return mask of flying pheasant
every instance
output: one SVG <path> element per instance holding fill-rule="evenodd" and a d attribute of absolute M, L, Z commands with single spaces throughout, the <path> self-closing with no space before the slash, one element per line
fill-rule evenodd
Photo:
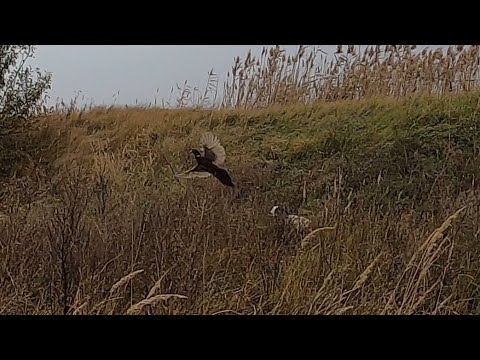
<path fill-rule="evenodd" d="M 226 157 L 225 150 L 217 136 L 216 136 L 211 133 L 203 133 L 200 139 L 200 149 L 192 149 L 191 151 L 194 155 L 197 163 L 193 168 L 183 173 L 174 175 L 179 178 L 206 178 L 213 175 L 216 178 L 223 184 L 227 186 L 234 187 L 232 180 L 228 172 L 224 169 L 220 167 L 224 164 Z"/>

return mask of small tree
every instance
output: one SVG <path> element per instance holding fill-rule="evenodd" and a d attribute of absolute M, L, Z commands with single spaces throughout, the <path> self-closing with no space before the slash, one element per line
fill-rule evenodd
<path fill-rule="evenodd" d="M 28 45 L 0 45 L 0 136 L 7 135 L 25 125 L 25 121 L 27 121 L 37 114 L 41 110 L 46 98 L 46 91 L 50 89 L 51 79 L 51 73 L 42 74 L 38 68 L 34 69 L 30 66 L 25 65 L 27 61 L 34 56 L 35 47 Z"/>
<path fill-rule="evenodd" d="M 0 175 L 6 175 L 10 166 L 5 166 L 7 162 L 15 161 L 15 151 L 12 147 L 12 135 L 19 133 L 32 123 L 32 119 L 42 111 L 44 103 L 46 99 L 46 92 L 50 89 L 51 81 L 51 73 L 43 73 L 37 68 L 33 69 L 32 67 L 27 65 L 27 61 L 34 57 L 35 47 L 28 45 L 0 45 Z"/>

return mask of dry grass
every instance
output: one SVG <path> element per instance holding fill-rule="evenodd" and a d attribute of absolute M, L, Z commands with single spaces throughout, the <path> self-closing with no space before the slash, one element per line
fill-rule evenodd
<path fill-rule="evenodd" d="M 469 129 L 477 126 L 478 96 L 473 93 L 451 98 L 392 101 L 373 100 L 329 105 L 279 107 L 267 110 L 191 110 L 101 109 L 70 114 L 68 122 L 60 115 L 47 117 L 29 141 L 36 150 L 36 167 L 20 166 L 2 189 L 0 215 L 0 314 L 478 314 L 480 296 L 478 292 L 480 256 L 478 240 L 480 234 L 478 178 L 479 160 L 478 133 Z M 199 134 L 207 128 L 220 136 L 227 150 L 227 164 L 239 186 L 234 192 L 210 178 L 178 182 L 171 173 L 192 166 L 187 150 L 198 142 Z M 305 237 L 267 215 L 273 203 L 283 203 L 312 219 L 316 229 Z"/>
<path fill-rule="evenodd" d="M 381 45 L 365 47 L 354 45 L 343 46 L 339 45 L 333 58 L 329 57 L 317 46 L 300 46 L 295 54 L 290 55 L 280 46 L 263 50 L 258 59 L 249 52 L 243 59 L 237 56 L 225 82 L 221 84 L 213 70 L 209 72 L 207 84 L 203 92 L 185 82 L 181 87 L 177 85 L 176 103 L 163 102 L 177 107 L 198 106 L 218 106 L 226 108 L 252 108 L 267 107 L 273 105 L 299 103 L 306 104 L 318 101 L 356 100 L 379 96 L 396 98 L 421 94 L 438 95 L 469 91 L 478 88 L 480 80 L 480 46 L 452 45 L 448 49 L 438 48 L 418 50 L 416 45 Z M 218 91 L 219 87 L 223 90 L 219 95 Z"/>
<path fill-rule="evenodd" d="M 436 51 L 415 54 L 413 47 L 386 47 L 369 48 L 361 57 L 352 46 L 333 63 L 319 62 L 316 51 L 303 47 L 291 58 L 277 48 L 264 52 L 258 60 L 249 55 L 245 61 L 237 60 L 224 90 L 221 109 L 98 108 L 77 110 L 74 103 L 41 119 L 36 130 L 15 138 L 15 150 L 24 155 L 10 167 L 11 177 L 3 180 L 0 195 L 0 314 L 479 314 L 480 310 L 480 215 L 480 150 L 478 74 L 478 47 L 451 47 L 446 55 Z M 224 188 L 214 179 L 180 181 L 172 175 L 193 165 L 188 151 L 206 129 L 217 134 L 227 149 L 227 164 L 238 187 L 234 190 Z M 303 235 L 267 215 L 273 204 L 281 203 L 312 219 L 315 231 Z M 207 92 L 194 91 L 196 104 L 204 105 L 216 96 L 216 77 L 212 71 Z M 183 87 L 177 106 L 191 106 L 192 90 Z"/>

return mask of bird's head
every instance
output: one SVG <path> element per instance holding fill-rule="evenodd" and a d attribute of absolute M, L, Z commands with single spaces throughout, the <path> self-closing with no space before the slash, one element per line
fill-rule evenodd
<path fill-rule="evenodd" d="M 196 158 L 200 157 L 201 156 L 200 152 L 196 149 L 191 149 L 191 151 L 190 151 L 195 157 Z"/>

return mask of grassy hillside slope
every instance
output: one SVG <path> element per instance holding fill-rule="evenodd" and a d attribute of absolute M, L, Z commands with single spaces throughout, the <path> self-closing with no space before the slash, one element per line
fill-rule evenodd
<path fill-rule="evenodd" d="M 56 114 L 40 121 L 39 129 L 18 140 L 18 150 L 25 154 L 25 161 L 14 166 L 15 175 L 2 190 L 0 265 L 0 313 L 108 313 L 203 314 L 226 313 L 257 314 L 346 314 L 479 313 L 479 254 L 480 101 L 479 92 L 439 98 L 421 97 L 399 100 L 383 99 L 276 107 L 254 110 L 182 110 L 101 108 L 68 116 Z M 224 188 L 216 179 L 178 180 L 172 175 L 194 165 L 188 150 L 197 145 L 201 132 L 211 131 L 218 135 L 227 150 L 227 165 L 237 186 L 234 190 Z M 267 215 L 273 204 L 283 204 L 313 220 L 315 228 L 327 227 L 305 238 Z M 161 294 L 177 294 L 181 297 L 166 297 Z"/>

